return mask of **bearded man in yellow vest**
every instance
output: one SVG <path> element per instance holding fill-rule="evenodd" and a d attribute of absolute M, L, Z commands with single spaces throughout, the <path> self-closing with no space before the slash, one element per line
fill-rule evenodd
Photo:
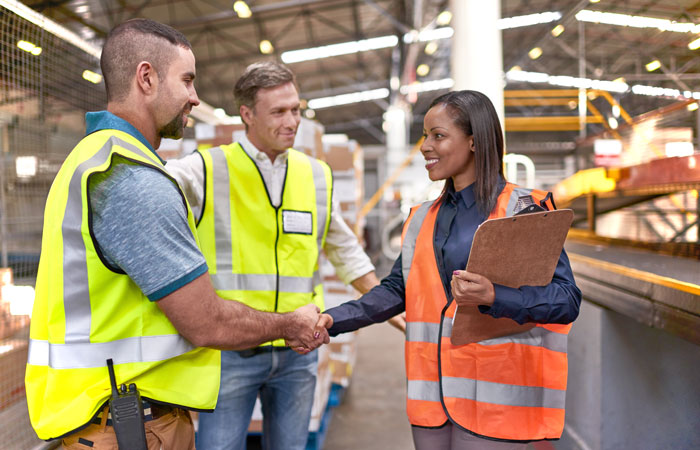
<path fill-rule="evenodd" d="M 117 26 L 108 36 L 100 59 L 107 90 L 107 111 L 86 114 L 87 134 L 67 157 L 51 188 L 47 201 L 26 374 L 27 402 L 32 425 L 41 439 L 63 438 L 63 448 L 116 448 L 116 438 L 107 404 L 111 390 L 106 360 L 112 359 L 117 384 L 135 384 L 140 393 L 145 415 L 145 439 L 150 449 L 194 449 L 194 431 L 188 410 L 211 411 L 216 407 L 220 371 L 220 349 L 246 349 L 277 338 L 312 349 L 327 340 L 327 336 L 314 337 L 312 329 L 318 317 L 318 306 L 310 304 L 287 314 L 266 313 L 216 295 L 204 257 L 198 247 L 194 218 L 185 197 L 155 151 L 162 138 L 180 138 L 192 108 L 200 104 L 194 87 L 195 61 L 189 42 L 180 32 L 156 22 L 137 18 Z"/>
<path fill-rule="evenodd" d="M 311 301 L 323 309 L 323 292 L 318 273 L 318 256 L 322 248 L 341 279 L 363 293 L 378 284 L 373 265 L 340 215 L 339 208 L 333 200 L 331 171 L 326 164 L 292 148 L 300 121 L 300 102 L 294 74 L 284 66 L 273 62 L 253 63 L 237 81 L 234 92 L 239 112 L 246 127 L 246 134 L 235 143 L 197 152 L 181 160 L 168 162 L 168 170 L 180 183 L 198 219 L 197 230 L 217 293 L 224 298 L 235 298 L 258 310 L 282 312 L 289 311 Z M 222 379 L 217 408 L 214 413 L 200 415 L 197 449 L 243 449 L 256 397 L 260 394 L 263 416 L 263 448 L 293 450 L 306 448 L 317 370 L 317 352 L 298 354 L 284 346 L 284 341 L 274 341 L 247 350 L 222 353 Z"/>

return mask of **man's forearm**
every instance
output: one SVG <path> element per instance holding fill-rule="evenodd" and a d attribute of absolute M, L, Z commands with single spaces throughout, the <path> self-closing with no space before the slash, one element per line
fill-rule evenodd
<path fill-rule="evenodd" d="M 352 281 L 351 285 L 362 294 L 369 292 L 372 288 L 380 283 L 374 271 L 371 271 L 360 277 Z"/>

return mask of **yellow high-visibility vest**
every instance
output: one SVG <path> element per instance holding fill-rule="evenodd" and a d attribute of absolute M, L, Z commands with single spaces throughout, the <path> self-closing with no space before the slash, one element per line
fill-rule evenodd
<path fill-rule="evenodd" d="M 105 266 L 95 246 L 89 217 L 88 180 L 90 175 L 108 170 L 117 155 L 158 170 L 170 178 L 154 153 L 129 134 L 115 130 L 100 130 L 84 138 L 67 157 L 52 186 L 46 204 L 41 253 L 36 286 L 36 296 L 31 324 L 28 360 L 25 379 L 29 416 L 37 435 L 44 440 L 64 436 L 87 424 L 110 396 L 111 390 L 106 360 L 113 359 L 117 383 L 135 383 L 143 398 L 194 410 L 213 410 L 216 404 L 220 374 L 220 351 L 195 347 L 180 335 L 155 302 L 149 301 L 132 279 Z M 196 239 L 195 222 L 188 205 L 188 221 Z"/>
<path fill-rule="evenodd" d="M 326 164 L 293 149 L 289 150 L 286 173 L 281 203 L 278 207 L 273 207 L 263 179 L 255 163 L 238 143 L 200 150 L 205 165 L 205 196 L 202 216 L 197 226 L 202 251 L 205 256 L 217 294 L 223 298 L 237 300 L 260 311 L 289 312 L 311 302 L 324 309 L 323 294 L 318 268 L 319 253 L 324 244 L 330 220 L 332 185 L 331 170 Z M 276 340 L 273 345 L 284 346 L 283 340 Z"/>

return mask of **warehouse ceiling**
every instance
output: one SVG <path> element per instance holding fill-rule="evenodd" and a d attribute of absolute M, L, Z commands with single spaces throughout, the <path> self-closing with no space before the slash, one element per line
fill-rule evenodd
<path fill-rule="evenodd" d="M 430 55 L 424 51 L 429 42 L 405 43 L 403 37 L 412 30 L 436 29 L 438 15 L 449 7 L 449 0 L 247 0 L 251 16 L 243 19 L 233 8 L 233 0 L 25 0 L 26 4 L 98 45 L 112 26 L 133 17 L 146 17 L 169 24 L 183 32 L 193 44 L 198 72 L 197 90 L 202 100 L 234 116 L 232 86 L 247 64 L 264 59 L 281 59 L 284 52 L 396 35 L 398 44 L 379 49 L 288 64 L 297 75 L 302 98 L 307 100 L 379 89 L 391 89 L 391 77 L 399 77 L 400 84 L 449 78 L 450 39 L 440 39 Z M 506 71 L 517 65 L 523 71 L 610 81 L 623 77 L 627 84 L 676 89 L 680 92 L 700 90 L 700 50 L 690 50 L 687 44 L 697 37 L 700 29 L 683 32 L 599 23 L 576 18 L 581 11 L 612 13 L 647 17 L 685 23 L 700 23 L 700 0 L 604 0 L 597 2 L 586 0 L 502 0 L 501 17 L 506 18 L 546 12 L 559 13 L 559 19 L 546 23 L 503 29 L 503 64 Z M 408 100 L 395 89 L 389 97 L 332 107 L 314 109 L 315 117 L 325 126 L 327 133 L 344 133 L 364 144 L 384 143 L 383 114 L 396 96 Z M 678 101 L 671 90 L 660 96 L 641 95 L 629 92 L 614 94 L 616 98 L 632 116 Z M 407 102 L 413 106 L 412 142 L 420 135 L 422 117 L 428 104 L 443 89 L 420 94 Z M 507 116 L 529 117 L 558 114 L 551 105 L 507 107 Z M 579 135 L 575 132 L 540 133 L 539 141 L 571 141 Z M 553 88 L 546 84 L 511 80 L 505 89 Z M 426 64 L 431 68 L 425 76 L 416 75 L 416 66 Z M 657 58 L 661 67 L 651 72 L 646 70 L 645 65 Z M 523 140 L 523 149 L 532 137 L 522 139 L 518 136 L 508 138 L 512 146 Z M 271 53 L 263 54 L 261 48 L 263 39 L 271 44 Z M 541 56 L 533 60 L 528 54 L 535 47 L 541 48 Z M 551 31 L 559 23 L 565 30 L 556 38 Z M 592 132 L 603 130 L 604 125 L 589 125 Z"/>

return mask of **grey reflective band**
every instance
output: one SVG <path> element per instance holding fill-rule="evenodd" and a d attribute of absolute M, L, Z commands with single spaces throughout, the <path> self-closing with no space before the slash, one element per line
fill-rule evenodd
<path fill-rule="evenodd" d="M 545 348 L 549 350 L 563 353 L 567 353 L 568 339 L 568 335 L 554 332 L 542 327 L 535 327 L 527 331 L 512 335 L 496 338 L 480 341 L 479 344 L 484 345 L 496 345 L 508 343 L 513 343 L 523 345 L 527 345 Z"/>
<path fill-rule="evenodd" d="M 477 342 L 481 345 L 496 345 L 510 343 L 540 347 L 557 352 L 566 353 L 567 349 L 568 335 L 550 331 L 542 327 L 535 327 L 527 331 L 520 333 L 507 336 L 484 340 Z M 438 340 L 439 324 L 435 323 L 421 322 L 407 322 L 406 327 L 406 340 L 409 342 L 423 342 L 437 344 Z M 452 325 L 452 318 L 446 317 L 443 320 L 442 337 L 451 337 Z"/>
<path fill-rule="evenodd" d="M 328 193 L 328 187 L 325 172 L 320 162 L 313 158 L 307 157 L 311 165 L 316 193 L 317 223 L 317 241 L 319 252 L 323 245 L 323 237 L 325 232 L 328 213 L 328 205 L 327 201 Z"/>
<path fill-rule="evenodd" d="M 529 189 L 520 187 L 515 187 L 512 192 L 506 209 L 506 213 L 505 217 L 510 217 L 514 215 L 515 209 L 517 205 L 518 198 L 522 196 L 531 195 L 533 189 Z"/>
<path fill-rule="evenodd" d="M 176 357 L 196 348 L 183 337 L 177 334 L 171 335 L 132 337 L 104 343 L 76 343 L 52 344 L 46 341 L 30 339 L 28 351 L 28 364 L 36 366 L 47 366 L 53 369 L 75 369 L 104 367 L 107 359 L 111 358 L 115 365 L 128 363 L 160 361 Z"/>
<path fill-rule="evenodd" d="M 404 285 L 407 283 L 414 254 L 417 238 L 424 220 L 433 201 L 429 201 L 422 204 L 414 214 L 409 223 L 408 229 L 403 240 L 401 251 L 402 265 L 402 270 Z"/>
<path fill-rule="evenodd" d="M 230 182 L 227 160 L 223 150 L 219 146 L 209 151 L 212 159 L 212 174 L 213 197 L 209 202 L 214 208 L 214 220 L 215 224 L 214 228 L 216 257 L 216 267 L 217 273 L 229 273 L 233 270 L 232 253 Z"/>
<path fill-rule="evenodd" d="M 82 191 L 82 182 L 85 172 L 104 163 L 109 159 L 112 147 L 116 145 L 135 153 L 145 158 L 150 159 L 144 152 L 137 147 L 112 135 L 105 143 L 92 157 L 78 165 L 69 182 L 68 198 L 62 224 L 63 252 L 63 296 L 65 315 L 65 343 L 89 343 L 91 323 L 91 307 L 86 252 L 82 231 L 83 210 Z"/>
<path fill-rule="evenodd" d="M 562 390 L 540 387 L 515 385 L 462 378 L 442 377 L 443 397 L 459 398 L 500 405 L 527 407 L 539 407 L 565 409 L 566 390 Z"/>
<path fill-rule="evenodd" d="M 539 407 L 565 409 L 566 390 L 562 390 L 539 387 L 514 385 L 469 379 L 465 378 L 443 377 L 442 381 L 443 393 L 444 398 L 457 398 L 507 406 Z M 408 399 L 413 400 L 440 401 L 440 387 L 438 381 L 409 380 L 407 391 Z"/>
<path fill-rule="evenodd" d="M 409 400 L 419 400 L 440 402 L 440 387 L 438 381 L 412 380 L 408 380 L 407 389 L 407 396 Z"/>
<path fill-rule="evenodd" d="M 309 293 L 313 292 L 314 284 L 314 277 L 301 277 L 279 276 L 279 290 L 275 282 L 277 278 L 275 274 L 247 274 L 225 273 L 210 274 L 215 290 L 262 291 L 276 291 L 288 293 Z"/>

